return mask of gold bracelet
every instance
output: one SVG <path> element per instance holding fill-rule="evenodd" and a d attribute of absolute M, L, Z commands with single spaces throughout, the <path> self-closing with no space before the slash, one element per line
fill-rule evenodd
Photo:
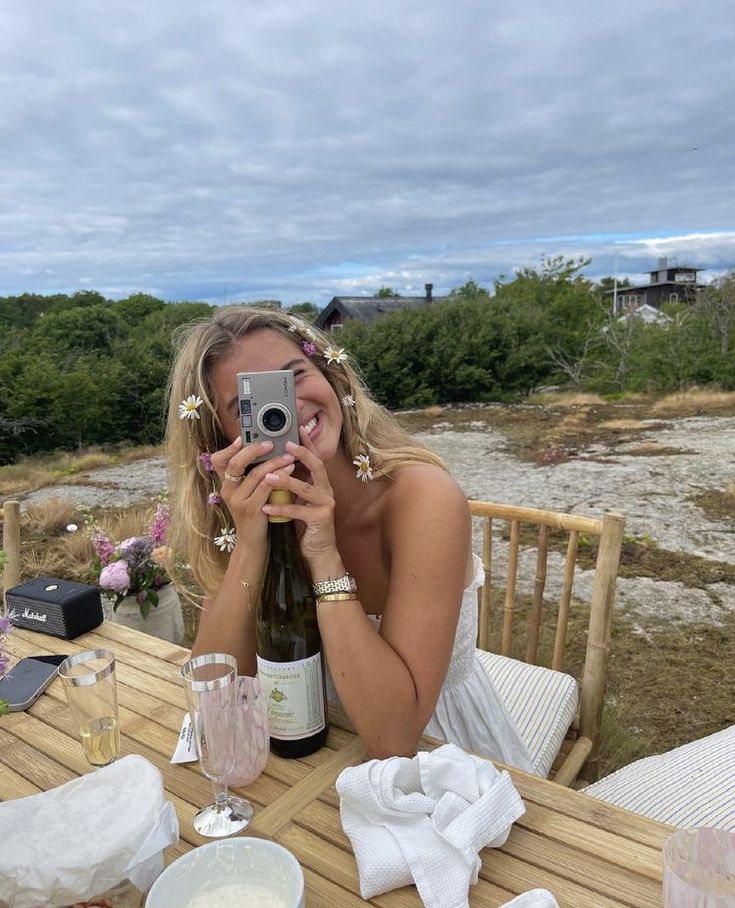
<path fill-rule="evenodd" d="M 357 590 L 350 592 L 341 592 L 325 594 L 317 597 L 317 603 L 333 601 L 355 601 L 359 598 L 358 595 Z"/>

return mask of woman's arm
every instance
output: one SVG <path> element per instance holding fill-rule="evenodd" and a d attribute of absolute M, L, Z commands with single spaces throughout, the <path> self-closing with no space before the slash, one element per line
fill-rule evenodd
<path fill-rule="evenodd" d="M 267 544 L 248 549 L 243 545 L 237 544 L 231 555 L 222 585 L 216 597 L 205 597 L 196 638 L 192 647 L 192 655 L 215 652 L 228 652 L 238 660 L 238 674 L 256 676 L 255 641 L 255 612 L 267 554 Z"/>
<path fill-rule="evenodd" d="M 319 602 L 317 610 L 320 632 L 332 676 L 342 704 L 372 757 L 413 754 L 419 739 L 434 710 L 447 671 L 455 636 L 470 545 L 470 518 L 466 498 L 449 474 L 431 465 L 412 465 L 395 473 L 380 520 L 380 532 L 389 560 L 389 581 L 380 634 L 376 633 L 358 600 Z M 323 464 L 306 440 L 302 448 L 290 448 L 311 472 L 312 484 L 289 477 L 285 485 L 300 498 L 302 504 L 264 507 L 265 512 L 297 518 L 306 523 L 301 547 L 315 580 L 335 578 L 346 573 L 334 536 L 334 496 Z"/>
<path fill-rule="evenodd" d="M 209 652 L 224 652 L 232 654 L 238 661 L 239 673 L 254 676 L 256 672 L 255 645 L 255 612 L 267 555 L 267 520 L 261 510 L 274 486 L 264 480 L 266 475 L 285 478 L 293 469 L 293 456 L 285 455 L 258 465 L 244 475 L 256 457 L 272 449 L 272 442 L 250 445 L 243 449 L 240 438 L 212 456 L 212 465 L 221 482 L 221 495 L 233 519 L 237 536 L 237 542 L 230 556 L 222 585 L 215 596 L 206 596 L 192 653 L 196 655 Z"/>
<path fill-rule="evenodd" d="M 420 737 L 435 708 L 451 656 L 463 591 L 470 538 L 470 520 L 465 496 L 447 473 L 428 465 L 403 468 L 392 490 L 385 515 L 384 531 L 390 555 L 389 591 L 382 618 L 380 634 L 376 634 L 358 601 L 319 603 L 318 609 L 319 626 L 335 686 L 344 707 L 371 756 L 413 755 Z"/>

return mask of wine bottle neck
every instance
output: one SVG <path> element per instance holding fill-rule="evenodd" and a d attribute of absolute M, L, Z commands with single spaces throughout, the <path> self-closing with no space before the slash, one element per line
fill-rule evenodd
<path fill-rule="evenodd" d="M 289 505 L 293 503 L 293 495 L 290 491 L 281 489 L 274 489 L 269 496 L 269 504 L 274 505 Z M 290 517 L 275 515 L 270 515 L 268 518 L 269 524 L 273 525 L 290 523 L 294 520 Z"/>

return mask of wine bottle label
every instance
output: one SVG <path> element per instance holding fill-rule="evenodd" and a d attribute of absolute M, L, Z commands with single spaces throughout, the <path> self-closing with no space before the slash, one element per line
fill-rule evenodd
<path fill-rule="evenodd" d="M 272 662 L 257 655 L 258 674 L 268 706 L 269 735 L 280 740 L 297 740 L 315 734 L 324 728 L 326 723 L 323 692 L 322 663 L 320 653 L 312 657 L 292 662 Z"/>

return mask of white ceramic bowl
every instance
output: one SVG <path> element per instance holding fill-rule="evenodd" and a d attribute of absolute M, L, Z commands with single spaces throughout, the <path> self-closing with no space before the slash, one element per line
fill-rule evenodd
<path fill-rule="evenodd" d="M 218 888 L 244 885 L 251 888 L 251 898 L 240 903 L 244 906 L 266 906 L 264 890 L 280 900 L 273 903 L 284 908 L 304 908 L 304 876 L 298 861 L 288 850 L 273 842 L 258 838 L 246 836 L 216 841 L 193 849 L 176 860 L 165 869 L 150 889 L 146 902 L 146 908 L 184 908 L 196 896 L 206 892 L 214 896 Z"/>

